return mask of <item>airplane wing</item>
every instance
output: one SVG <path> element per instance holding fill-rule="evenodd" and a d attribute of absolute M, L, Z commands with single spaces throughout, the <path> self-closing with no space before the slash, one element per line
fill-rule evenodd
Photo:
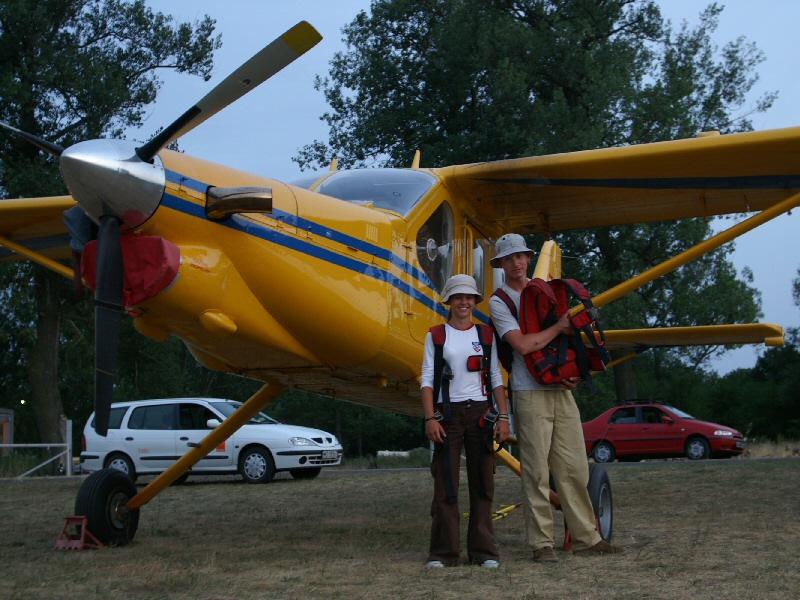
<path fill-rule="evenodd" d="M 20 259 L 24 258 L 4 245 L 3 241 L 7 240 L 56 260 L 66 259 L 70 256 L 69 239 L 66 228 L 62 220 L 63 212 L 76 204 L 70 196 L 51 197 L 5 200 L 0 200 L 0 261 Z"/>
<path fill-rule="evenodd" d="M 695 345 L 764 344 L 768 346 L 783 346 L 783 327 L 773 324 L 753 323 L 751 324 L 735 324 L 704 326 L 655 328 L 605 331 L 606 347 L 612 350 L 641 350 L 653 347 L 667 347 Z"/>
<path fill-rule="evenodd" d="M 502 223 L 505 231 L 547 232 L 761 210 L 800 191 L 800 127 L 786 129 L 725 135 L 713 135 L 682 140 L 454 166 L 435 170 L 452 192 L 473 202 L 483 217 Z"/>

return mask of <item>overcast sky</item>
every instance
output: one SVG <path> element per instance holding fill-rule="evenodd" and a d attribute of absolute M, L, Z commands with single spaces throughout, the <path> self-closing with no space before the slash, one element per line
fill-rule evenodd
<path fill-rule="evenodd" d="M 327 127 L 318 118 L 328 108 L 321 93 L 313 89 L 314 75 L 325 75 L 334 52 L 343 49 L 341 30 L 360 11 L 370 8 L 367 0 L 321 0 L 290 2 L 267 0 L 223 2 L 208 0 L 179 1 L 151 0 L 147 4 L 182 21 L 198 19 L 207 14 L 215 19 L 224 44 L 215 56 L 213 77 L 207 84 L 196 77 L 166 75 L 164 85 L 143 128 L 130 136 L 147 140 L 157 128 L 170 123 L 255 52 L 300 20 L 308 20 L 325 38 L 316 47 L 257 89 L 179 140 L 181 147 L 187 154 L 289 182 L 299 176 L 298 166 L 290 160 L 300 147 L 316 139 L 327 139 Z M 758 70 L 760 78 L 753 91 L 750 108 L 765 91 L 777 91 L 779 96 L 770 112 L 750 117 L 757 131 L 800 125 L 795 107 L 800 106 L 800 79 L 798 75 L 798 54 L 794 40 L 800 16 L 800 3 L 787 0 L 728 0 L 714 39 L 721 45 L 741 35 L 756 43 L 767 57 Z M 792 302 L 790 285 L 800 263 L 800 245 L 796 244 L 799 216 L 782 216 L 737 240 L 734 262 L 738 269 L 749 266 L 755 274 L 755 285 L 762 293 L 763 321 L 790 327 L 800 325 L 800 311 Z M 677 26 L 684 20 L 693 25 L 706 2 L 699 0 L 662 0 L 662 13 Z M 713 364 L 721 374 L 737 367 L 752 367 L 760 349 L 749 347 L 730 352 Z M 414 149 L 409 148 L 409 161 Z"/>

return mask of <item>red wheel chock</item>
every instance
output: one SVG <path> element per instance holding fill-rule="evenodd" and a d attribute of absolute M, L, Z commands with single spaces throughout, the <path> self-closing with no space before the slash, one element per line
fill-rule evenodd
<path fill-rule="evenodd" d="M 61 532 L 55 542 L 54 549 L 65 550 L 99 549 L 105 546 L 88 530 L 87 523 L 87 518 L 84 516 L 70 516 L 65 518 L 65 522 Z"/>

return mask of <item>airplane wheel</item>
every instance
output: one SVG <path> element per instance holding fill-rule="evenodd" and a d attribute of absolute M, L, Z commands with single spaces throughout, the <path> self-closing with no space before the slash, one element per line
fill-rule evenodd
<path fill-rule="evenodd" d="M 613 533 L 613 500 L 610 482 L 608 475 L 604 466 L 599 464 L 589 464 L 589 480 L 587 488 L 592 505 L 598 524 L 598 532 L 603 540 L 610 541 Z"/>
<path fill-rule="evenodd" d="M 111 546 L 124 546 L 132 541 L 138 528 L 139 510 L 128 511 L 125 506 L 130 499 L 136 495 L 136 488 L 127 475 L 114 468 L 107 468 L 95 472 L 86 479 L 79 489 L 75 504 L 75 515 L 87 516 L 87 525 L 90 532 L 103 544 Z"/>

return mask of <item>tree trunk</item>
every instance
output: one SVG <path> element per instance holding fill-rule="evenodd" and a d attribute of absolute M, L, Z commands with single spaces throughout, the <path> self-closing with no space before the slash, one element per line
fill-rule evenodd
<path fill-rule="evenodd" d="M 36 336 L 33 344 L 28 353 L 28 376 L 32 394 L 31 401 L 41 442 L 64 443 L 61 422 L 65 415 L 60 395 L 58 374 L 59 352 L 59 340 L 60 318 L 56 276 L 37 267 L 34 271 L 34 284 L 37 307 Z"/>
<path fill-rule="evenodd" d="M 638 397 L 636 384 L 635 373 L 633 368 L 632 361 L 628 360 L 614 367 L 614 376 L 616 389 L 617 401 L 620 402 L 636 399 Z"/>

